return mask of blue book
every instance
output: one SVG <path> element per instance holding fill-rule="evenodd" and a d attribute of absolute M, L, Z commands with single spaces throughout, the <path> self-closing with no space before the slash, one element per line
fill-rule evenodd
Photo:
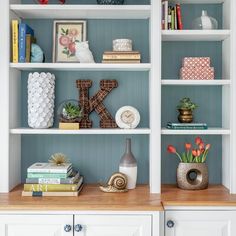
<path fill-rule="evenodd" d="M 34 30 L 28 26 L 28 25 L 24 23 L 20 23 L 19 26 L 19 62 L 21 63 L 25 63 L 26 61 L 26 34 L 30 34 L 30 35 L 34 36 Z"/>

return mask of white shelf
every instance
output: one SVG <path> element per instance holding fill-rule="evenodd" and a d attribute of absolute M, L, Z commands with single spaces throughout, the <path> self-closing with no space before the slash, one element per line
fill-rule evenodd
<path fill-rule="evenodd" d="M 152 68 L 150 63 L 129 64 L 113 64 L 93 63 L 63 63 L 10 63 L 10 67 L 13 68 L 24 71 L 26 71 L 44 69 L 54 70 L 61 71 L 61 70 L 66 71 L 118 71 L 148 71 Z"/>
<path fill-rule="evenodd" d="M 10 132 L 12 134 L 47 134 L 45 135 L 52 134 L 57 134 L 57 135 L 61 134 L 79 135 L 79 134 L 88 135 L 95 135 L 104 134 L 102 135 L 111 134 L 115 134 L 120 135 L 125 134 L 123 135 L 130 134 L 150 134 L 151 132 L 151 130 L 147 128 L 129 129 L 90 129 L 70 130 L 63 130 L 54 128 L 46 129 L 40 129 L 22 128 L 19 128 L 15 129 L 11 129 Z"/>
<path fill-rule="evenodd" d="M 170 85 L 179 86 L 183 85 L 190 86 L 197 86 L 201 85 L 206 86 L 217 86 L 230 85 L 231 83 L 231 81 L 229 80 L 185 80 L 177 79 L 175 80 L 163 80 L 161 81 L 162 85 Z"/>
<path fill-rule="evenodd" d="M 232 132 L 228 129 L 218 128 L 210 128 L 206 130 L 175 130 L 164 128 L 162 128 L 162 132 L 161 130 L 162 135 L 230 135 L 231 133 Z"/>
<path fill-rule="evenodd" d="M 162 41 L 221 41 L 227 39 L 230 35 L 230 30 L 162 30 Z"/>
<path fill-rule="evenodd" d="M 10 9 L 18 16 L 23 19 L 146 19 L 150 17 L 151 8 L 150 5 L 121 5 L 117 6 L 107 5 L 40 5 L 34 4 L 30 5 L 26 4 L 13 4 L 15 5 L 10 5 Z"/>
<path fill-rule="evenodd" d="M 225 0 L 170 0 L 171 3 L 175 3 L 186 4 L 219 4 L 225 2 Z"/>

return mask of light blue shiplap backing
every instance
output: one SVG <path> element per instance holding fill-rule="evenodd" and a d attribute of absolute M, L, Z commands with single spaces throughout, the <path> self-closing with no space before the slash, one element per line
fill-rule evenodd
<path fill-rule="evenodd" d="M 119 161 L 124 151 L 125 135 L 96 135 L 92 136 L 86 135 L 22 135 L 22 182 L 25 178 L 27 166 L 37 161 L 47 161 L 50 155 L 55 152 L 63 152 L 69 156 L 75 167 L 78 167 L 85 176 L 86 182 L 93 183 L 106 180 L 111 173 L 117 170 Z M 90 91 L 92 96 L 98 89 L 100 79 L 118 79 L 119 87 L 113 91 L 104 102 L 114 116 L 119 107 L 129 104 L 136 107 L 140 111 L 141 117 L 140 127 L 149 127 L 149 81 L 149 72 L 59 72 L 55 72 L 57 80 L 56 85 L 56 110 L 59 103 L 65 99 L 78 97 L 78 92 L 75 86 L 76 79 L 92 79 L 94 84 Z M 96 61 L 100 63 L 103 51 L 112 49 L 112 39 L 119 38 L 131 38 L 134 42 L 134 50 L 141 50 L 143 62 L 149 62 L 149 24 L 147 20 L 88 20 L 88 39 Z M 221 111 L 222 107 L 221 100 L 221 87 L 172 87 L 164 86 L 162 92 L 162 126 L 167 122 L 176 120 L 176 104 L 181 97 L 189 96 L 200 106 L 195 115 L 196 121 L 204 121 L 213 126 L 221 126 Z M 211 56 L 213 65 L 216 70 L 216 78 L 220 80 L 222 60 L 221 43 L 203 42 L 175 43 L 163 42 L 162 79 L 177 79 L 183 56 Z M 184 142 L 194 138 L 190 136 L 162 136 L 162 183 L 175 183 L 177 159 L 166 152 L 166 146 L 170 143 L 180 148 Z M 148 157 L 149 153 L 149 137 L 145 135 L 127 136 L 132 138 L 134 154 L 137 158 L 139 167 L 138 183 L 148 183 L 149 179 Z M 46 62 L 52 62 L 52 38 L 53 20 L 28 20 L 26 21 L 35 31 L 38 44 L 42 47 L 46 55 Z M 220 136 L 204 136 L 205 141 L 213 144 L 213 148 L 209 157 L 210 183 L 221 183 L 221 174 L 222 148 Z M 221 5 L 189 5 L 183 6 L 184 23 L 186 28 L 189 28 L 189 20 L 200 14 L 202 8 L 207 9 L 210 14 L 218 19 L 221 27 L 222 9 Z M 27 126 L 27 72 L 22 72 L 22 126 Z M 148 4 L 149 1 L 127 1 L 128 4 Z M 68 0 L 68 3 L 95 3 L 95 1 L 85 1 Z M 99 120 L 96 114 L 93 114 L 94 127 L 98 127 Z M 24 0 L 23 3 L 32 3 L 32 0 Z M 59 123 L 56 118 L 55 127 Z"/>

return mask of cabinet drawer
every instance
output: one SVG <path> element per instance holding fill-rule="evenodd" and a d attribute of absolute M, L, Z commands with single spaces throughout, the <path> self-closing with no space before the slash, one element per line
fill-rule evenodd
<path fill-rule="evenodd" d="M 151 236 L 151 230 L 152 220 L 151 216 L 145 215 L 146 216 L 138 215 L 75 215 L 75 229 L 79 229 L 75 232 L 75 236 Z"/>
<path fill-rule="evenodd" d="M 223 236 L 236 236 L 236 212 L 224 211 L 170 211 L 166 212 L 165 219 L 165 236 Z"/>

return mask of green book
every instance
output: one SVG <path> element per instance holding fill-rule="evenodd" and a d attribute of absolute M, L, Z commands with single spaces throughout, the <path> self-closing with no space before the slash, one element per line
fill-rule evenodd
<path fill-rule="evenodd" d="M 69 177 L 71 173 L 72 172 L 67 172 L 69 173 L 27 173 L 27 178 L 56 178 L 65 179 Z"/>
<path fill-rule="evenodd" d="M 174 30 L 175 28 L 175 11 L 173 7 L 171 10 L 171 30 Z"/>

